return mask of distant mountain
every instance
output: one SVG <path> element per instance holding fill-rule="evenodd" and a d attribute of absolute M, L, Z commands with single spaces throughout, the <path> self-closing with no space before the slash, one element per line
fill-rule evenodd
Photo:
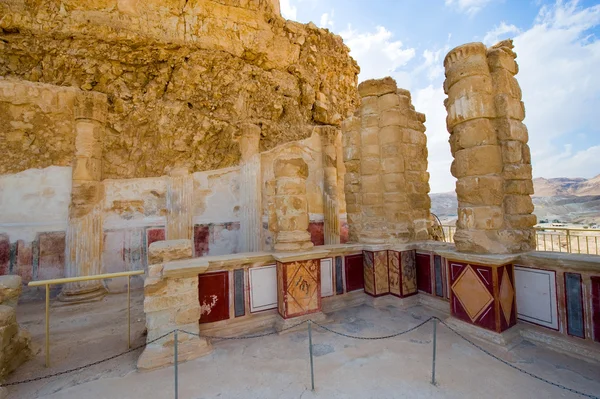
<path fill-rule="evenodd" d="M 540 197 L 563 196 L 568 195 L 575 196 L 596 195 L 600 195 L 600 174 L 590 179 L 578 178 L 552 178 L 548 179 L 542 178 L 537 178 L 533 179 L 535 196 Z"/>
<path fill-rule="evenodd" d="M 600 175 L 590 179 L 578 178 L 537 178 L 533 180 L 535 193 L 533 197 L 533 201 L 535 208 L 534 212 L 538 218 L 538 221 L 547 219 L 551 221 L 556 219 L 568 223 L 600 223 Z M 452 224 L 457 217 L 457 201 L 455 192 L 429 194 L 432 202 L 431 211 L 441 219 L 443 224 Z"/>

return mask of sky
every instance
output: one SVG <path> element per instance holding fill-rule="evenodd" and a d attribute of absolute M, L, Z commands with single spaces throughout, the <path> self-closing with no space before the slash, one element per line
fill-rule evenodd
<path fill-rule="evenodd" d="M 446 97 L 442 88 L 444 77 L 443 59 L 450 49 L 465 43 L 479 41 L 489 46 L 507 38 L 513 38 L 519 66 L 517 78 L 522 89 L 526 112 L 524 123 L 528 126 L 534 177 L 594 177 L 600 170 L 600 1 L 536 0 L 280 0 L 282 16 L 305 23 L 310 21 L 341 36 L 361 68 L 359 80 L 392 76 L 400 87 L 410 90 L 416 110 L 426 115 L 431 193 L 454 191 L 455 180 L 450 173 L 451 157 L 445 120 L 446 114 L 443 102 Z"/>

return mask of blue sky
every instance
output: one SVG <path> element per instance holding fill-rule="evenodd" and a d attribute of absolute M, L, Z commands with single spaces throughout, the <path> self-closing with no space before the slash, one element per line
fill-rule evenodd
<path fill-rule="evenodd" d="M 600 1 L 534 0 L 280 0 L 282 16 L 302 22 L 312 22 L 342 36 L 361 67 L 360 80 L 390 76 L 395 78 L 399 86 L 411 90 L 416 110 L 426 114 L 431 192 L 454 191 L 455 180 L 450 174 L 451 157 L 445 123 L 444 95 L 442 87 L 444 78 L 443 59 L 449 49 L 468 42 L 481 41 L 489 45 L 506 38 L 513 38 L 520 68 L 517 78 L 521 86 L 526 110 L 525 122 L 529 130 L 534 177 L 592 177 L 600 173 Z"/>

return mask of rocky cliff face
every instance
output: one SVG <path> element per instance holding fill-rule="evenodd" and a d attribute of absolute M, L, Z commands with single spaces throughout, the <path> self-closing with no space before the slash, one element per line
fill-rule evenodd
<path fill-rule="evenodd" d="M 279 17 L 277 1 L 269 0 L 87 0 L 46 1 L 0 0 L 0 76 L 73 87 L 106 93 L 109 103 L 108 128 L 103 147 L 103 178 L 124 178 L 160 176 L 172 165 L 187 167 L 194 171 L 214 169 L 238 164 L 240 153 L 236 138 L 240 124 L 251 123 L 261 127 L 260 151 L 264 151 L 284 142 L 307 138 L 315 125 L 337 125 L 354 110 L 359 102 L 356 87 L 359 69 L 341 38 L 311 24 L 303 25 Z M 0 159 L 0 173 L 15 173 L 33 166 L 37 155 L 29 151 L 30 139 L 10 143 L 11 149 L 32 158 L 16 164 Z M 26 131 L 13 137 L 29 137 Z M 27 124 L 16 129 L 29 129 Z M 59 159 L 50 164 L 62 164 Z"/>

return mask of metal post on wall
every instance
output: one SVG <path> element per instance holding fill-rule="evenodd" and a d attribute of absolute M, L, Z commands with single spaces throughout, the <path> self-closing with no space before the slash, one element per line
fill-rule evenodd
<path fill-rule="evenodd" d="M 310 319 L 308 322 L 308 326 L 309 346 L 310 366 L 311 376 L 311 388 L 313 392 L 315 388 L 314 385 L 314 376 L 313 357 L 312 336 L 312 330 L 311 325 L 312 323 Z"/>
<path fill-rule="evenodd" d="M 436 355 L 436 346 L 437 326 L 437 319 L 433 319 L 433 347 L 432 368 L 432 377 L 431 384 L 436 386 L 435 377 Z"/>
<path fill-rule="evenodd" d="M 174 330 L 174 383 L 175 395 L 175 399 L 178 399 L 178 330 Z"/>

